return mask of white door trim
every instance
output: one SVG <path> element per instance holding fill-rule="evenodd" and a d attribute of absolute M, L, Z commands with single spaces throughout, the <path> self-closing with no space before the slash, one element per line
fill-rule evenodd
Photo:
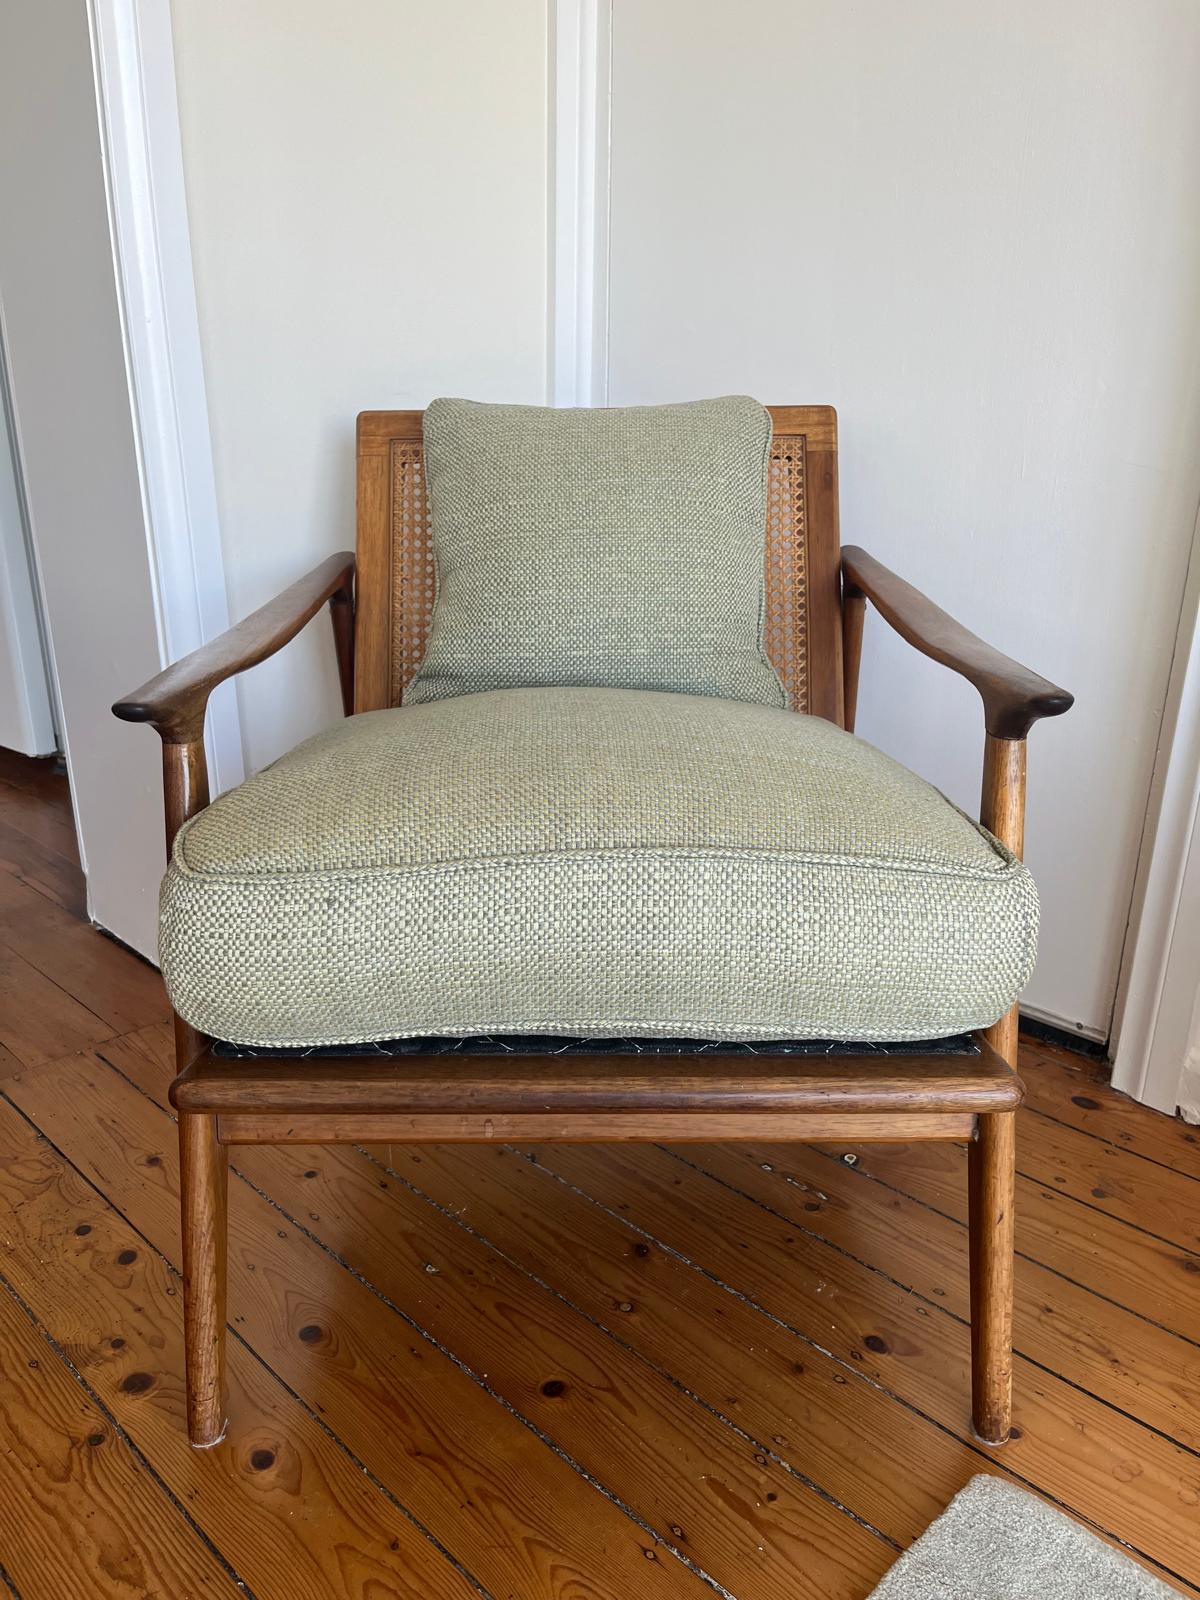
<path fill-rule="evenodd" d="M 1192 1100 L 1200 1086 L 1195 1083 L 1197 1002 L 1200 985 L 1200 525 L 1198 521 L 1176 646 L 1171 686 L 1151 796 L 1159 795 L 1157 819 L 1141 864 L 1130 940 L 1118 992 L 1118 1018 L 1114 1032 L 1112 1085 L 1150 1106 L 1173 1115 L 1182 1098 Z M 1182 1080 L 1189 1062 L 1193 1078 L 1189 1089 Z"/>
<path fill-rule="evenodd" d="M 138 455 L 161 664 L 167 665 L 229 627 L 229 615 L 190 246 L 169 6 L 162 0 L 88 0 L 110 219 Z M 212 697 L 206 734 L 213 793 L 238 783 L 244 772 L 240 723 L 233 684 L 225 684 Z"/>
<path fill-rule="evenodd" d="M 554 406 L 602 406 L 608 402 L 608 298 L 611 60 L 611 0 L 550 0 L 548 11 L 550 101 L 548 227 L 549 284 L 548 395 Z"/>

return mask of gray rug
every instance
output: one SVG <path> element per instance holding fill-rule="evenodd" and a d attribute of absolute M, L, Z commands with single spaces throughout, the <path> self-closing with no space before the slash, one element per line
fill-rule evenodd
<path fill-rule="evenodd" d="M 1067 1516 L 1001 1478 L 983 1475 L 974 1477 L 890 1570 L 869 1600 L 1179 1600 L 1179 1594 Z"/>

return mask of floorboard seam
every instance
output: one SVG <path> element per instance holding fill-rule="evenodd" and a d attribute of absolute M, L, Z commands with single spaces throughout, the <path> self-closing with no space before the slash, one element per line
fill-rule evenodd
<path fill-rule="evenodd" d="M 800 1232 L 889 1283 L 906 1295 L 964 1327 L 970 1327 L 969 1319 L 861 1257 L 803 1223 L 682 1156 L 670 1148 L 659 1146 L 660 1150 L 703 1176 L 727 1189 L 795 1231 Z M 1187 1444 L 1040 1360 L 1014 1344 L 1013 1354 L 1031 1367 L 1053 1378 L 1185 1453 L 1200 1458 L 1200 1449 Z M 785 1173 L 779 1173 L 785 1182 L 794 1183 Z"/>
<path fill-rule="evenodd" d="M 72 1002 L 92 1016 L 101 1027 L 112 1031 L 104 1034 L 101 1039 L 82 1047 L 84 1051 L 94 1050 L 98 1044 L 105 1044 L 125 1035 L 113 1028 L 111 1023 L 68 989 L 50 972 L 46 971 L 38 962 L 12 944 L 6 935 L 0 938 L 0 944 Z M 24 1063 L 29 1066 L 40 1066 L 46 1063 Z M 81 1052 L 66 1052 L 70 1056 Z M 47 1059 L 62 1059 L 60 1056 Z"/>
<path fill-rule="evenodd" d="M 13 870 L 10 865 L 2 864 L 0 868 L 16 881 L 77 921 L 85 920 L 82 916 L 54 894 L 48 891 L 18 870 Z M 59 856 L 59 860 L 63 861 L 71 870 L 79 875 L 82 887 L 86 894 L 86 881 L 80 867 L 67 858 Z M 7 824 L 9 828 L 16 832 L 12 824 Z M 59 854 L 47 850 L 47 854 Z"/>
<path fill-rule="evenodd" d="M 623 1218 L 582 1189 L 541 1163 L 536 1156 L 508 1147 L 602 1210 L 617 1221 L 623 1223 L 782 1329 L 835 1362 L 839 1366 L 990 1463 L 1022 1485 L 1075 1518 L 1102 1532 L 1143 1561 L 1171 1577 L 1190 1585 L 1190 1581 L 1096 1521 L 1087 1514 L 1058 1499 L 1040 1485 L 1020 1473 L 914 1404 L 808 1337 L 769 1309 L 726 1282 L 714 1273 L 628 1218 Z M 692 1168 L 700 1174 L 704 1169 Z"/>
<path fill-rule="evenodd" d="M 41 1323 L 34 1311 L 4 1273 L 0 1271 L 0 1284 L 24 1313 L 36 1332 L 74 1379 L 149 1476 L 163 1493 L 202 1544 L 249 1600 L 256 1600 L 255 1594 L 221 1550 L 195 1519 L 160 1474 L 151 1461 L 59 1343 Z"/>
<path fill-rule="evenodd" d="M 1109 1211 L 1090 1200 L 1057 1188 L 1054 1184 L 1018 1165 L 1017 1172 L 1019 1176 L 1088 1210 L 1104 1216 L 1107 1220 L 1128 1228 L 1144 1237 L 1195 1260 L 1200 1260 L 1200 1250 L 1163 1235 Z"/>
<path fill-rule="evenodd" d="M 1200 1342 L 1137 1309 L 1111 1297 L 1024 1251 L 1016 1249 L 1015 1256 L 1036 1266 L 1085 1293 L 1152 1326 L 1189 1346 L 1200 1348 Z M 967 1224 L 957 1217 L 899 1187 L 878 1175 L 865 1171 L 856 1165 L 854 1169 L 856 1176 L 904 1199 L 967 1232 Z M 839 1156 L 816 1147 L 811 1147 L 823 1158 L 841 1166 L 847 1165 Z M 1045 1186 L 1034 1179 L 1028 1179 L 1058 1199 L 1073 1199 Z M 764 1203 L 747 1196 L 755 1205 Z"/>
<path fill-rule="evenodd" d="M 476 1590 L 483 1600 L 497 1599 L 387 1486 L 383 1484 L 334 1431 L 249 1342 L 231 1321 L 226 1330 L 305 1412 L 376 1488 Z M 109 1196 L 16 1104 L 0 1089 L 0 1096 L 56 1154 L 142 1242 L 176 1280 L 183 1281 L 179 1269 Z M 1 1273 L 0 1282 L 5 1282 Z"/>
<path fill-rule="evenodd" d="M 1032 1104 L 1027 1098 L 1023 1103 L 1022 1110 L 1054 1125 L 1088 1138 L 1121 1154 L 1141 1160 L 1154 1167 L 1193 1183 L 1200 1184 L 1200 1175 L 1182 1170 L 1145 1153 L 1090 1129 L 1080 1126 Z M 1102 1113 L 1107 1108 L 1101 1106 Z"/>
<path fill-rule="evenodd" d="M 645 1367 L 667 1382 L 758 1452 L 775 1462 L 792 1477 L 824 1501 L 898 1552 L 902 1548 L 899 1543 L 798 1469 L 769 1444 L 758 1439 L 680 1380 L 544 1279 L 512 1257 L 492 1240 L 421 1189 L 400 1173 L 362 1147 L 354 1146 L 358 1153 L 404 1186 L 415 1196 L 438 1212 L 507 1263 L 529 1281 L 535 1284 L 606 1337 Z"/>
<path fill-rule="evenodd" d="M 168 1116 L 172 1123 L 177 1123 L 177 1117 L 172 1107 L 156 1098 L 119 1066 L 102 1053 L 105 1048 L 124 1041 L 145 1030 L 139 1027 L 102 1041 L 92 1047 L 91 1052 L 107 1067 L 133 1090 L 163 1114 Z M 150 1024 L 150 1028 L 162 1024 Z"/>
<path fill-rule="evenodd" d="M 20 835 L 22 842 L 32 846 L 36 853 L 52 856 L 69 868 L 82 876 L 82 869 L 78 861 L 73 859 L 55 846 L 47 843 L 30 833 L 9 815 L 1 818 L 7 830 Z M 15 870 L 11 865 L 5 864 L 3 869 L 11 876 L 24 882 L 19 870 Z M 52 898 L 44 894 L 42 898 Z"/>
<path fill-rule="evenodd" d="M 337 1434 L 330 1425 L 270 1364 L 265 1358 L 231 1322 L 227 1329 L 247 1352 L 294 1401 L 390 1504 L 424 1537 L 471 1586 L 483 1600 L 496 1600 L 495 1596 L 433 1532 L 396 1496 Z"/>
<path fill-rule="evenodd" d="M 434 1348 L 598 1492 L 657 1544 L 663 1547 L 725 1600 L 738 1600 L 735 1595 L 658 1531 L 544 1431 L 489 1385 L 483 1377 L 421 1325 L 369 1279 L 232 1163 L 230 1169 L 239 1179 L 365 1288 L 416 1334 Z"/>

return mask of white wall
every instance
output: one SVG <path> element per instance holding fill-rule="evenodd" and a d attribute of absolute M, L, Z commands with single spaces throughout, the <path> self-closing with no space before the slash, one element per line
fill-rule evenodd
<path fill-rule="evenodd" d="M 92 914 L 102 924 L 148 955 L 156 949 L 157 890 L 163 862 L 159 742 L 149 730 L 116 723 L 109 705 L 161 666 L 107 212 L 86 0 L 25 0 L 0 7 L 0 293 L 18 444 L 60 693 L 66 748 Z"/>
<path fill-rule="evenodd" d="M 241 617 L 334 549 L 354 546 L 354 419 L 360 409 L 421 406 L 441 392 L 524 402 L 544 400 L 546 376 L 546 0 L 360 1 L 349 7 L 308 0 L 172 0 L 180 116 L 202 341 L 232 615 Z M 335 717 L 339 705 L 327 623 L 320 621 L 280 656 L 240 681 L 247 766 L 255 768 Z"/>
<path fill-rule="evenodd" d="M 748 390 L 768 402 L 833 402 L 841 415 L 843 539 L 864 544 L 997 644 L 1077 693 L 1075 710 L 1031 735 L 1028 855 L 1044 896 L 1042 958 L 1026 997 L 1031 1006 L 1102 1035 L 1107 1031 L 1200 477 L 1200 11 L 1191 0 L 979 0 L 862 0 L 750 0 L 736 7 L 703 0 L 614 0 L 612 83 L 610 401 L 615 404 Z M 966 806 L 977 805 L 981 723 L 975 692 L 893 640 L 878 618 L 868 623 L 859 731 L 926 774 Z"/>

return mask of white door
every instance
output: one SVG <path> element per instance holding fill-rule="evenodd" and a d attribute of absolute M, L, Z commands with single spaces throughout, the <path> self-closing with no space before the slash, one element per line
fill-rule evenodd
<path fill-rule="evenodd" d="M 3 374 L 3 354 L 0 350 L 0 746 L 34 757 L 55 753 L 57 745 L 46 666 L 30 564 L 30 555 Z"/>

